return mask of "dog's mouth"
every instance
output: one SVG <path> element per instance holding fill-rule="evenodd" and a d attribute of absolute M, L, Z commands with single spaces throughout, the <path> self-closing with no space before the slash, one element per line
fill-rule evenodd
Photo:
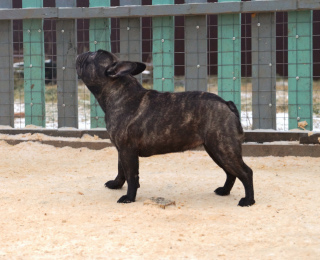
<path fill-rule="evenodd" d="M 76 63 L 76 68 L 78 76 L 78 79 L 81 79 L 82 71 L 83 68 L 86 60 L 87 60 L 90 54 L 89 52 L 85 53 L 84 53 L 77 56 Z"/>

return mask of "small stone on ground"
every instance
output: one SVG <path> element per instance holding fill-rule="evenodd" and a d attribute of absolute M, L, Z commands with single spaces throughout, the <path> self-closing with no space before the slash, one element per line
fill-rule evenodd
<path fill-rule="evenodd" d="M 153 197 L 149 199 L 145 201 L 144 200 L 144 205 L 155 205 L 160 207 L 164 209 L 165 209 L 165 207 L 172 205 L 176 205 L 175 201 L 168 200 L 162 197 Z"/>

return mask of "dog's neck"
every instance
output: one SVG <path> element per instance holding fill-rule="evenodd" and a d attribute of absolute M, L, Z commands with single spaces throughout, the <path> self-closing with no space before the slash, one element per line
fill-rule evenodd
<path fill-rule="evenodd" d="M 132 76 L 128 76 L 118 79 L 111 80 L 102 85 L 94 86 L 87 86 L 90 91 L 94 96 L 105 113 L 113 111 L 107 111 L 115 107 L 117 103 L 121 100 L 126 100 L 130 101 L 134 97 L 139 95 L 139 93 L 143 93 L 146 91 L 137 80 L 137 79 Z M 122 106 L 125 106 L 125 102 L 121 102 Z"/>

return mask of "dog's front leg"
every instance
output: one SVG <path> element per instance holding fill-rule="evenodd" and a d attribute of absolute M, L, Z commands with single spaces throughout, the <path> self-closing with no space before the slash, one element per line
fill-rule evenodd
<path fill-rule="evenodd" d="M 134 202 L 136 197 L 137 189 L 140 187 L 139 182 L 139 160 L 137 152 L 130 150 L 119 150 L 119 157 L 122 167 L 127 183 L 128 187 L 127 190 L 127 194 L 121 197 L 118 201 L 118 203 L 127 203 Z"/>
<path fill-rule="evenodd" d="M 118 174 L 114 180 L 111 180 L 105 183 L 105 187 L 109 188 L 110 189 L 121 189 L 126 180 L 125 177 L 122 165 L 120 159 L 120 155 L 118 155 Z"/>

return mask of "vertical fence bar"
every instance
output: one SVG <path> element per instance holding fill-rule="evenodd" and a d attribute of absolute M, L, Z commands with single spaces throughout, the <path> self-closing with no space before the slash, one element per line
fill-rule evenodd
<path fill-rule="evenodd" d="M 58 106 L 58 127 L 71 127 L 78 128 L 78 92 L 76 72 L 75 65 L 75 61 L 77 53 L 77 44 L 76 21 L 73 19 L 60 19 L 56 21 L 56 35 L 57 57 L 57 84 Z M 56 0 L 56 7 L 76 7 L 76 0 Z"/>
<path fill-rule="evenodd" d="M 237 107 L 240 113 L 241 107 L 241 14 L 223 14 L 218 16 L 218 94 L 223 98 L 228 101 L 233 101 Z M 230 0 L 218 0 L 218 2 L 230 2 Z M 234 1 L 242 1 L 240 0 L 231 0 Z"/>
<path fill-rule="evenodd" d="M 252 101 L 253 123 L 253 129 L 276 129 L 276 30 L 275 13 L 261 13 L 253 15 L 252 20 Z"/>
<path fill-rule="evenodd" d="M 90 51 L 96 51 L 100 49 L 111 51 L 110 35 L 111 33 L 111 25 L 110 18 L 94 18 L 90 19 L 89 32 L 89 45 Z M 99 128 L 97 127 L 106 128 L 105 121 L 105 114 L 92 94 L 90 94 L 90 105 L 91 109 L 90 112 L 90 116 L 91 128 Z M 110 7 L 110 0 L 90 0 L 89 5 L 91 7 Z"/>
<path fill-rule="evenodd" d="M 313 130 L 313 102 L 312 98 L 313 88 L 313 76 L 312 37 L 313 31 L 312 27 L 313 13 L 312 11 L 297 11 L 288 13 L 288 100 L 289 122 L 289 129 L 297 128 L 299 122 L 306 121 L 308 125 L 304 127 L 308 130 Z"/>
<path fill-rule="evenodd" d="M 45 127 L 45 63 L 44 44 L 43 21 L 42 19 L 25 19 L 23 22 L 23 38 L 24 60 L 24 75 L 25 109 L 25 125 L 33 125 Z M 42 0 L 22 0 L 22 8 L 28 8 L 43 7 Z"/>
<path fill-rule="evenodd" d="M 206 91 L 208 90 L 207 83 L 207 23 L 206 16 L 186 16 L 185 19 L 185 90 L 189 91 L 193 90 Z M 208 2 L 205 0 L 186 0 L 185 2 L 186 4 L 197 3 L 203 3 Z"/>
<path fill-rule="evenodd" d="M 13 29 L 12 20 L 0 20 L 0 32 L 1 36 L 0 41 L 0 125 L 6 125 L 14 127 L 14 86 L 13 63 Z M 11 0 L 2 0 L 0 3 L 0 8 L 12 8 Z"/>
<path fill-rule="evenodd" d="M 141 18 L 120 18 L 120 54 L 119 56 L 121 60 L 140 61 L 142 60 L 141 32 Z M 120 0 L 120 6 L 131 5 L 141 5 L 141 0 Z M 142 74 L 135 76 L 142 83 Z"/>
<path fill-rule="evenodd" d="M 153 72 L 154 78 L 153 89 L 160 91 L 174 91 L 174 17 L 168 17 L 156 17 L 152 18 L 153 34 L 153 52 L 152 56 L 153 62 Z M 174 0 L 153 0 L 152 5 L 170 4 L 174 4 Z"/>

